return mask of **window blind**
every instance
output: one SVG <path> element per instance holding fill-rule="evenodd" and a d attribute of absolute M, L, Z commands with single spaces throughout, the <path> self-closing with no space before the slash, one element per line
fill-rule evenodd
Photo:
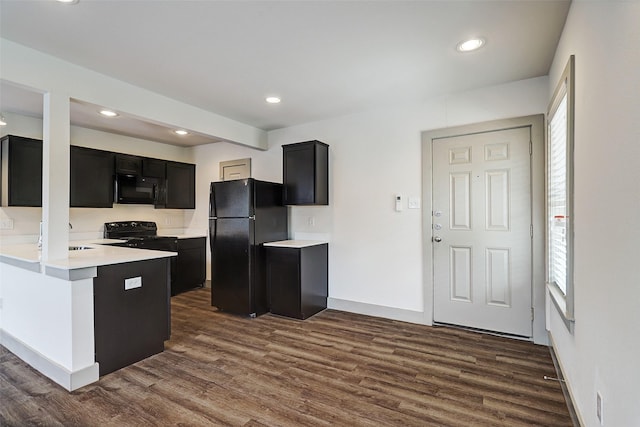
<path fill-rule="evenodd" d="M 549 281 L 556 284 L 566 296 L 567 290 L 566 284 L 567 278 L 567 226 L 570 219 L 567 207 L 567 94 L 565 93 L 549 123 L 549 138 L 548 193 L 547 197 L 549 241 Z"/>

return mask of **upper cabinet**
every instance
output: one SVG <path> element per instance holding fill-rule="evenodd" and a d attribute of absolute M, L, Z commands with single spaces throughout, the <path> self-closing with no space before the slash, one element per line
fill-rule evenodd
<path fill-rule="evenodd" d="M 283 145 L 283 167 L 284 201 L 286 205 L 329 205 L 328 186 L 328 144 L 315 140 L 293 144 Z"/>
<path fill-rule="evenodd" d="M 164 160 L 149 158 L 141 158 L 142 170 L 142 176 L 150 178 L 156 178 L 160 180 L 164 180 L 166 176 L 165 167 L 167 162 Z"/>
<path fill-rule="evenodd" d="M 195 209 L 195 165 L 191 164 L 168 161 L 166 162 L 165 199 L 164 207 L 174 209 Z"/>
<path fill-rule="evenodd" d="M 42 206 L 42 176 L 43 154 L 43 144 L 40 140 L 10 135 L 1 138 L 2 155 L 1 172 L 1 194 L 2 206 L 20 206 L 35 207 Z"/>
<path fill-rule="evenodd" d="M 115 154 L 111 152 L 74 146 L 70 146 L 70 207 L 79 207 L 111 208 L 114 201 L 114 160 Z"/>
<path fill-rule="evenodd" d="M 126 203 L 153 203 L 156 208 L 187 209 L 195 209 L 195 164 L 190 164 L 91 149 L 71 146 L 71 207 L 111 207 L 114 202 L 114 183 L 116 175 L 120 177 L 127 176 L 130 181 L 140 183 L 134 184 L 135 188 L 122 188 L 130 192 L 147 190 L 141 182 L 148 181 L 153 184 L 149 201 L 135 200 Z M 123 179 L 118 179 L 119 184 L 125 186 Z"/>
<path fill-rule="evenodd" d="M 135 176 L 141 175 L 142 171 L 142 158 L 138 156 L 116 153 L 115 156 L 115 164 L 116 174 Z"/>
<path fill-rule="evenodd" d="M 116 176 L 140 177 L 154 183 L 154 196 L 150 198 L 149 204 L 153 203 L 156 208 L 195 209 L 195 164 L 190 164 L 124 154 L 76 146 L 71 145 L 70 150 L 70 207 L 105 208 L 113 208 Z M 42 206 L 43 144 L 42 140 L 10 135 L 1 138 L 0 189 L 0 201 L 2 206 Z"/>

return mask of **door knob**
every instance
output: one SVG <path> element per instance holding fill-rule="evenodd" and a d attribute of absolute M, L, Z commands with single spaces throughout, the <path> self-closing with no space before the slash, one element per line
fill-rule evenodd
<path fill-rule="evenodd" d="M 433 239 L 433 241 L 438 242 L 438 243 L 442 241 L 442 238 L 439 236 L 435 236 Z"/>

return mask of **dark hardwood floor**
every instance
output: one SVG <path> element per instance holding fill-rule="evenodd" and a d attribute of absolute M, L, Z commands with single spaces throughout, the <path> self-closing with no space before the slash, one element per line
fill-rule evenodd
<path fill-rule="evenodd" d="M 251 319 L 220 313 L 210 306 L 210 292 L 202 288 L 172 298 L 172 335 L 165 352 L 105 376 L 95 383 L 70 393 L 35 371 L 4 348 L 0 346 L 0 425 L 127 426 L 162 425 L 305 426 L 339 425 L 356 426 L 572 426 L 559 383 L 542 378 L 555 375 L 549 349 L 529 343 L 449 328 L 436 328 L 328 310 L 302 322 L 268 315 Z"/>

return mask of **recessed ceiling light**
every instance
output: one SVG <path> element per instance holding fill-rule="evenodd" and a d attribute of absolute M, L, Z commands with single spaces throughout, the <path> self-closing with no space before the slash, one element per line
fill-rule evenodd
<path fill-rule="evenodd" d="M 273 104 L 277 104 L 281 102 L 281 98 L 273 96 L 268 96 L 270 97 L 266 97 L 265 100 L 268 103 Z"/>
<path fill-rule="evenodd" d="M 74 4 L 78 3 L 79 0 L 57 0 L 58 2 L 66 4 Z"/>
<path fill-rule="evenodd" d="M 461 42 L 457 45 L 456 50 L 460 52 L 468 52 L 476 50 L 483 46 L 485 44 L 485 40 L 482 38 L 473 38 L 468 40 Z"/>
<path fill-rule="evenodd" d="M 100 114 L 107 117 L 115 117 L 119 115 L 115 112 L 110 110 L 104 109 L 100 111 Z"/>
<path fill-rule="evenodd" d="M 177 130 L 175 130 L 174 133 L 175 133 L 182 136 L 190 134 L 189 133 L 189 132 L 185 130 L 181 129 Z"/>

